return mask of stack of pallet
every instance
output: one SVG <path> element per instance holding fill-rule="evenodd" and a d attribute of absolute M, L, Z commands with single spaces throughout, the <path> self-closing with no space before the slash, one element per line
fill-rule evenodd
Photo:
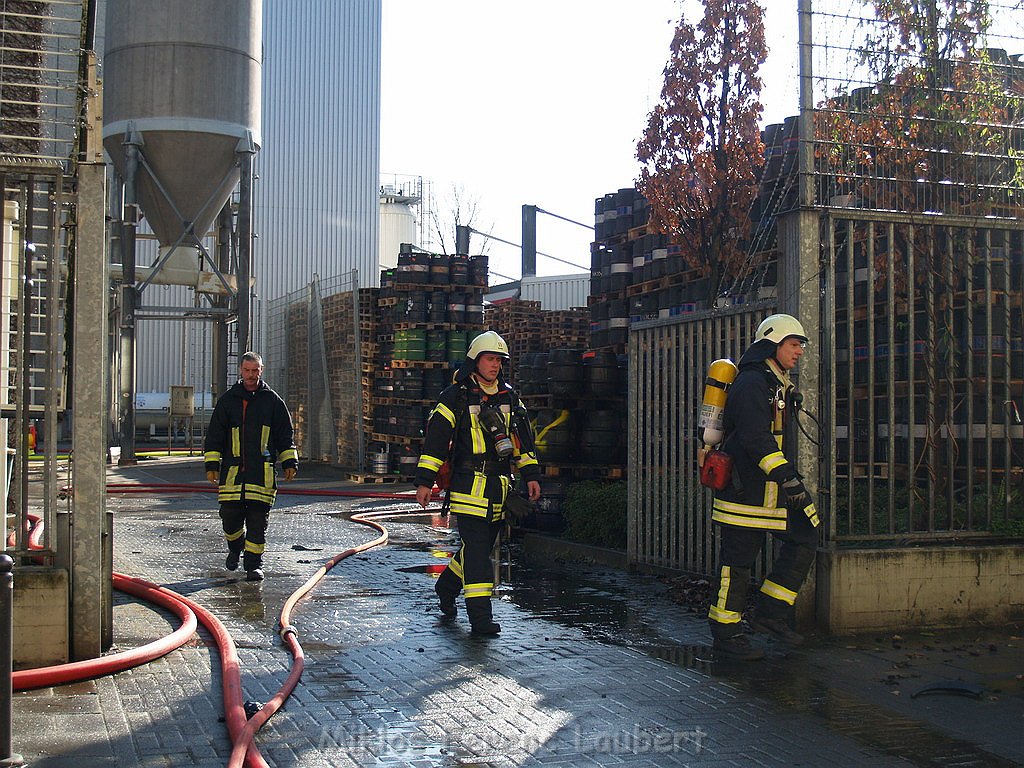
<path fill-rule="evenodd" d="M 588 308 L 574 308 L 567 310 L 558 310 L 544 311 L 541 314 L 543 343 L 543 349 L 552 349 L 562 347 L 572 347 L 585 348 L 590 345 L 590 317 Z"/>
<path fill-rule="evenodd" d="M 510 299 L 485 307 L 485 323 L 489 329 L 497 332 L 506 341 L 514 365 L 525 355 L 546 350 L 543 332 L 541 302 L 518 299 Z"/>
<path fill-rule="evenodd" d="M 334 431 L 337 442 L 337 462 L 343 466 L 358 466 L 359 431 L 366 437 L 372 430 L 371 389 L 364 385 L 368 360 L 372 362 L 377 354 L 377 288 L 363 288 L 354 295 L 352 291 L 345 291 L 322 298 L 324 352 L 327 363 Z"/>
<path fill-rule="evenodd" d="M 483 295 L 487 279 L 487 258 L 404 252 L 399 254 L 397 269 L 382 272 L 380 292 L 377 301 L 376 352 L 372 367 L 363 369 L 368 385 L 371 429 L 367 472 L 355 473 L 351 478 L 363 482 L 382 482 L 410 476 L 416 467 L 425 419 L 443 387 L 451 380 L 451 368 L 464 361 L 469 340 L 483 329 Z"/>

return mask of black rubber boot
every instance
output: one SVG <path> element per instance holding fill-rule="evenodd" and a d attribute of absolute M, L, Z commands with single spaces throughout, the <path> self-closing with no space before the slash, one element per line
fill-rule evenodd
<path fill-rule="evenodd" d="M 251 582 L 256 581 L 264 581 L 264 571 L 260 568 L 253 568 L 255 569 L 246 570 L 246 580 Z"/>
<path fill-rule="evenodd" d="M 435 589 L 439 602 L 439 608 L 442 621 L 451 621 L 455 619 L 457 615 L 456 595 L 452 595 L 444 591 L 438 589 L 436 584 Z"/>
<path fill-rule="evenodd" d="M 225 560 L 225 568 L 229 571 L 233 571 L 237 570 L 239 564 L 241 553 L 240 551 L 229 550 Z"/>
<path fill-rule="evenodd" d="M 713 649 L 718 657 L 741 661 L 750 661 L 762 659 L 765 655 L 764 650 L 752 645 L 746 635 L 735 626 L 731 625 L 723 625 L 717 622 L 710 622 L 713 639 Z"/>
<path fill-rule="evenodd" d="M 472 633 L 478 635 L 497 635 L 500 631 L 500 625 L 492 620 L 491 601 L 489 597 L 473 597 L 466 600 L 467 613 L 470 620 Z"/>
<path fill-rule="evenodd" d="M 774 598 L 762 597 L 758 605 L 756 615 L 751 624 L 751 628 L 756 632 L 769 635 L 779 641 L 794 646 L 801 645 L 804 641 L 804 637 L 792 629 L 790 616 L 792 612 L 790 606 Z"/>

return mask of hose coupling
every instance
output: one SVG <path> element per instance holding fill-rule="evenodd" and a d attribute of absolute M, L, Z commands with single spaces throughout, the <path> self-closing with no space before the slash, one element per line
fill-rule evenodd
<path fill-rule="evenodd" d="M 287 626 L 282 628 L 280 632 L 281 641 L 286 643 L 288 634 L 294 635 L 297 639 L 298 635 L 298 631 L 295 626 L 291 624 Z"/>

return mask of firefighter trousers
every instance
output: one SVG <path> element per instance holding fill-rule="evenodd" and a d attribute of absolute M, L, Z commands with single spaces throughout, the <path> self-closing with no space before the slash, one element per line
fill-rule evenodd
<path fill-rule="evenodd" d="M 713 593 L 709 613 L 709 621 L 713 636 L 720 638 L 731 637 L 741 632 L 740 623 L 746 602 L 753 567 L 765 541 L 765 530 L 719 523 L 718 530 L 720 541 L 720 560 L 718 589 Z M 770 572 L 760 587 L 758 607 L 759 614 L 789 622 L 796 597 L 815 558 L 818 536 L 818 531 L 802 511 L 790 511 L 787 516 L 787 531 L 771 531 L 773 537 L 782 543 Z"/>
<path fill-rule="evenodd" d="M 224 534 L 229 552 L 242 553 L 243 568 L 248 572 L 262 567 L 262 561 L 265 548 L 265 538 L 269 520 L 270 506 L 264 502 L 254 501 L 240 501 L 236 502 L 222 502 L 220 506 L 220 514 Z"/>
<path fill-rule="evenodd" d="M 479 626 L 492 620 L 491 599 L 495 584 L 491 552 L 504 523 L 499 512 L 495 512 L 494 506 L 500 506 L 500 497 L 496 503 L 492 500 L 486 516 L 455 514 L 461 542 L 461 547 L 438 578 L 434 589 L 442 599 L 455 599 L 461 591 L 465 597 L 467 614 L 472 625 Z"/>

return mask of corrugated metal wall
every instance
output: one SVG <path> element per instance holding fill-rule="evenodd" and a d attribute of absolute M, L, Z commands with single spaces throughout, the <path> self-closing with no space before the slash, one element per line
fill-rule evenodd
<path fill-rule="evenodd" d="M 302 0 L 264 0 L 263 145 L 256 158 L 254 229 L 258 236 L 254 248 L 257 301 L 254 308 L 306 285 L 317 275 L 326 278 L 358 269 L 362 286 L 378 285 L 380 57 L 381 0 Z M 200 359 L 209 327 L 183 329 L 178 322 L 150 321 L 140 324 L 138 340 L 137 391 L 163 391 L 182 381 L 182 361 L 199 369 L 187 378 L 199 391 L 208 386 L 209 362 Z M 190 291 L 153 285 L 146 293 L 146 303 L 191 304 Z M 254 318 L 254 346 L 262 336 L 262 320 Z M 153 261 L 140 243 L 140 265 Z"/>
<path fill-rule="evenodd" d="M 379 160 L 381 0 L 302 0 L 266 0 L 264 22 L 265 47 L 263 100 L 265 145 L 256 157 L 257 182 L 255 212 L 258 292 L 265 299 L 277 298 L 309 283 L 315 273 L 325 278 L 358 269 L 362 286 L 378 285 Z"/>
<path fill-rule="evenodd" d="M 525 277 L 520 282 L 520 298 L 533 301 L 540 301 L 544 310 L 563 310 L 580 307 L 586 307 L 590 288 L 590 273 L 545 277 Z"/>

